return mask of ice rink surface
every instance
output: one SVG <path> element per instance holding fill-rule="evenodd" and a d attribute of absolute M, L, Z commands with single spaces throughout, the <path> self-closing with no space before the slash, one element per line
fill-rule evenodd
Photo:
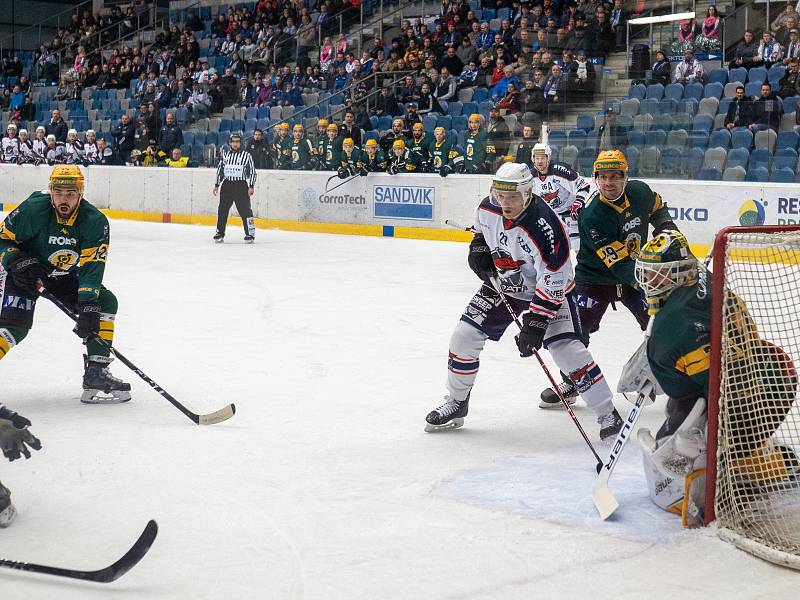
<path fill-rule="evenodd" d="M 225 424 L 198 428 L 117 361 L 111 370 L 133 384 L 133 401 L 117 406 L 81 405 L 82 348 L 65 316 L 41 300 L 32 333 L 2 361 L 2 401 L 30 418 L 45 447 L 28 461 L 0 465 L 1 480 L 11 488 L 20 516 L 11 528 L 0 531 L 0 557 L 85 569 L 101 568 L 121 556 L 151 517 L 160 523 L 159 538 L 139 566 L 110 587 L 0 570 L 2 598 L 34 600 L 75 598 L 346 600 L 593 598 L 796 598 L 799 574 L 760 561 L 717 539 L 710 531 L 681 531 L 678 518 L 654 508 L 647 496 L 638 447 L 630 443 L 610 484 L 622 506 L 610 522 L 599 521 L 590 498 L 595 462 L 566 414 L 536 407 L 545 379 L 534 359 L 519 359 L 510 332 L 500 343 L 487 345 L 464 429 L 437 434 L 423 433 L 424 417 L 443 397 L 448 341 L 455 322 L 479 282 L 467 268 L 465 244 L 346 236 L 259 231 L 255 246 L 243 245 L 239 227 L 229 227 L 227 244 L 211 244 L 211 228 L 114 221 L 105 283 L 120 298 L 116 345 L 148 374 L 196 413 L 214 410 L 233 400 L 239 412 Z M 590 347 L 612 385 L 642 335 L 625 309 L 609 313 Z M 662 401 L 644 411 L 639 425 L 657 428 L 664 406 Z M 575 412 L 598 445 L 594 415 L 580 403 Z M 630 406 L 620 396 L 615 403 L 624 416 Z"/>

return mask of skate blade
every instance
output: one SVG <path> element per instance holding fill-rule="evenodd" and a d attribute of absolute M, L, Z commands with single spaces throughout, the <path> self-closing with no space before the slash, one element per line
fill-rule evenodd
<path fill-rule="evenodd" d="M 245 244 L 253 244 L 255 240 L 245 240 Z"/>
<path fill-rule="evenodd" d="M 9 504 L 3 511 L 0 511 L 0 528 L 5 528 L 9 526 L 13 522 L 17 515 L 17 510 L 13 504 Z"/>
<path fill-rule="evenodd" d="M 439 432 L 462 427 L 464 422 L 464 418 L 455 418 L 445 424 L 441 425 L 436 425 L 428 423 L 426 424 L 425 429 L 426 432 Z"/>
<path fill-rule="evenodd" d="M 538 405 L 540 409 L 551 410 L 566 410 L 563 403 L 559 400 L 555 402 L 546 402 L 541 399 Z M 569 405 L 573 406 L 577 400 L 576 396 L 566 399 Z"/>
<path fill-rule="evenodd" d="M 131 398 L 130 392 L 122 391 L 118 392 L 115 394 L 110 393 L 106 394 L 100 390 L 85 390 L 82 395 L 80 402 L 87 404 L 119 404 L 129 401 Z"/>
<path fill-rule="evenodd" d="M 223 239 L 213 240 L 216 244 L 219 244 L 224 243 L 224 237 Z"/>

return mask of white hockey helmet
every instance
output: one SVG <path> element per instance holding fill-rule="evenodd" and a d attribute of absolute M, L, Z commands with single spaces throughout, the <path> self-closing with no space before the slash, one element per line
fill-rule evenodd
<path fill-rule="evenodd" d="M 68 137 L 74 135 L 77 139 L 77 130 L 75 129 L 69 129 L 67 135 Z"/>
<path fill-rule="evenodd" d="M 28 133 L 28 132 L 25 128 L 19 130 L 19 136 L 23 136 L 23 135 L 27 137 Z"/>
<path fill-rule="evenodd" d="M 41 126 L 38 126 L 35 131 L 36 131 L 36 133 L 40 132 L 40 131 L 44 133 L 46 131 L 45 127 Z"/>
<path fill-rule="evenodd" d="M 46 136 L 46 140 L 49 144 L 50 141 L 55 142 L 56 142 L 56 138 L 54 134 L 50 134 Z"/>
<path fill-rule="evenodd" d="M 491 189 L 491 198 L 493 203 L 498 204 L 495 195 L 498 192 L 521 192 L 525 208 L 530 202 L 533 191 L 533 176 L 528 165 L 521 163 L 508 162 L 501 165 L 493 177 Z"/>
<path fill-rule="evenodd" d="M 543 154 L 550 158 L 552 153 L 551 147 L 547 144 L 542 142 L 537 142 L 533 147 L 531 154 L 531 158 L 538 154 Z"/>
<path fill-rule="evenodd" d="M 14 130 L 16 133 L 17 129 L 17 126 L 13 123 L 9 123 L 7 127 L 7 131 L 10 130 Z"/>

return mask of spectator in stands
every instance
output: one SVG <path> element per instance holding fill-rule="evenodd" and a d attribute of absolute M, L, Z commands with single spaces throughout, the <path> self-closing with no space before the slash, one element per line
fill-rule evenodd
<path fill-rule="evenodd" d="M 347 109 L 344 115 L 343 122 L 339 129 L 339 135 L 345 138 L 349 138 L 353 139 L 355 146 L 360 147 L 362 139 L 361 128 L 355 124 L 355 116 L 352 109 Z"/>
<path fill-rule="evenodd" d="M 514 74 L 512 65 L 508 65 L 503 68 L 503 74 L 502 76 L 492 89 L 491 94 L 492 101 L 496 102 L 505 96 L 509 83 L 514 83 L 515 90 L 519 90 L 521 86 L 519 79 Z"/>
<path fill-rule="evenodd" d="M 457 85 L 457 89 L 474 88 L 476 85 L 478 74 L 478 70 L 475 61 L 470 61 L 464 69 L 458 79 Z"/>
<path fill-rule="evenodd" d="M 603 150 L 611 150 L 620 148 L 628 145 L 628 140 L 627 131 L 624 127 L 616 125 L 616 114 L 613 108 L 608 108 L 605 113 L 604 118 L 604 122 L 598 130 L 598 138 L 597 153 Z"/>
<path fill-rule="evenodd" d="M 788 19 L 793 18 L 796 24 L 800 18 L 793 3 L 788 2 L 781 13 L 774 19 L 770 27 L 770 31 L 774 32 L 778 32 L 782 27 L 786 25 Z"/>
<path fill-rule="evenodd" d="M 455 78 L 450 72 L 446 66 L 442 66 L 440 73 L 439 81 L 436 84 L 433 94 L 438 103 L 441 105 L 441 102 L 448 102 L 456 100 L 456 93 L 457 83 Z"/>
<path fill-rule="evenodd" d="M 11 91 L 9 88 L 5 88 L 0 96 L 0 108 L 4 111 L 8 111 L 11 100 Z"/>
<path fill-rule="evenodd" d="M 21 90 L 19 85 L 15 84 L 12 89 L 11 98 L 9 105 L 9 110 L 13 111 L 21 107 L 24 102 L 25 94 Z"/>
<path fill-rule="evenodd" d="M 134 148 L 135 138 L 135 133 L 136 129 L 134 124 L 130 119 L 127 114 L 123 114 L 120 123 L 111 133 L 115 139 L 117 152 L 120 156 L 130 156 L 130 151 Z"/>
<path fill-rule="evenodd" d="M 664 52 L 659 49 L 656 53 L 656 60 L 651 67 L 651 76 L 650 83 L 654 84 L 659 83 L 665 86 L 670 82 L 670 72 L 671 68 Z"/>
<path fill-rule="evenodd" d="M 761 84 L 761 95 L 753 102 L 753 122 L 749 127 L 755 133 L 762 130 L 768 129 L 772 129 L 777 133 L 783 111 L 781 100 L 773 94 L 771 85 L 766 81 Z"/>
<path fill-rule="evenodd" d="M 471 62 L 475 62 L 477 65 L 478 57 L 478 51 L 472 43 L 469 37 L 464 36 L 461 45 L 456 49 L 455 54 L 461 63 L 461 69 Z M 447 66 L 451 73 L 458 76 L 462 71 L 456 68 L 457 63 L 454 62 L 450 63 L 450 53 L 449 50 L 442 64 Z"/>
<path fill-rule="evenodd" d="M 161 122 L 158 109 L 154 103 L 151 102 L 141 107 L 141 113 L 139 117 L 139 124 L 152 132 L 158 132 L 161 128 Z"/>
<path fill-rule="evenodd" d="M 704 76 L 703 66 L 699 60 L 697 60 L 694 54 L 691 50 L 684 51 L 684 60 L 678 63 L 673 74 L 673 82 L 685 85 L 695 82 L 702 83 Z"/>
<path fill-rule="evenodd" d="M 477 74 L 476 78 L 477 86 L 482 88 L 489 87 L 495 84 L 491 84 L 495 67 L 489 56 L 482 56 L 480 60 L 480 64 L 477 69 Z"/>
<path fill-rule="evenodd" d="M 406 75 L 401 86 L 399 87 L 397 95 L 402 103 L 414 102 L 419 99 L 419 89 L 415 83 L 412 75 Z"/>
<path fill-rule="evenodd" d="M 518 147 L 514 162 L 527 164 L 532 169 L 534 168 L 532 157 L 533 146 L 538 142 L 538 133 L 530 123 L 525 123 L 523 126 L 523 137 Z"/>
<path fill-rule="evenodd" d="M 256 76 L 254 85 L 251 92 L 252 100 L 252 106 L 257 107 L 264 105 L 270 105 L 272 101 L 272 95 L 273 91 L 271 86 L 264 83 L 260 76 Z"/>
<path fill-rule="evenodd" d="M 407 138 L 411 138 L 411 130 L 414 124 L 423 122 L 417 111 L 417 104 L 414 102 L 410 102 L 406 104 L 406 114 L 404 120 L 405 129 L 402 131 Z"/>
<path fill-rule="evenodd" d="M 544 95 L 543 78 L 543 74 L 541 70 L 537 70 L 534 74 L 534 79 L 530 79 L 525 82 L 524 88 L 521 92 L 519 101 L 520 109 L 524 114 L 533 113 L 540 115 L 544 114 L 546 108 Z"/>
<path fill-rule="evenodd" d="M 195 84 L 192 90 L 192 92 L 186 104 L 186 106 L 191 112 L 193 119 L 195 120 L 207 117 L 211 103 L 211 100 L 207 92 L 207 84 Z"/>
<path fill-rule="evenodd" d="M 544 86 L 544 93 L 548 114 L 553 115 L 562 114 L 566 107 L 566 93 L 568 80 L 566 75 L 562 73 L 560 66 L 555 63 L 551 68 L 550 74 Z"/>
<path fill-rule="evenodd" d="M 45 129 L 46 135 L 54 135 L 57 142 L 64 143 L 66 142 L 68 128 L 66 122 L 61 117 L 60 109 L 53 109 L 51 113 L 51 120 L 46 124 Z"/>
<path fill-rule="evenodd" d="M 741 67 L 749 69 L 754 65 L 754 59 L 758 53 L 759 44 L 755 41 L 753 32 L 750 30 L 746 30 L 743 35 L 743 39 L 736 47 L 734 53 L 734 58 L 730 64 L 730 68 Z"/>
<path fill-rule="evenodd" d="M 784 51 L 783 63 L 788 65 L 792 59 L 800 59 L 800 34 L 796 28 L 793 28 L 789 33 L 788 41 L 785 52 Z"/>
<path fill-rule="evenodd" d="M 437 116 L 443 114 L 443 109 L 436 98 L 433 94 L 429 83 L 426 82 L 421 85 L 420 90 L 419 99 L 417 102 L 418 108 L 417 112 L 421 115 L 426 115 Z"/>
<path fill-rule="evenodd" d="M 17 109 L 16 119 L 20 121 L 35 121 L 36 109 L 35 105 L 32 101 L 30 94 L 25 94 L 23 104 Z"/>
<path fill-rule="evenodd" d="M 610 25 L 607 18 L 606 13 L 601 7 L 597 7 L 594 20 L 587 26 L 587 34 L 590 46 L 586 49 L 593 54 L 604 57 L 613 50 L 615 42 L 615 34 Z"/>
<path fill-rule="evenodd" d="M 622 0 L 614 0 L 614 5 L 609 17 L 609 23 L 615 36 L 615 51 L 625 50 L 626 41 L 627 25 L 628 16 L 622 5 Z"/>
<path fill-rule="evenodd" d="M 351 109 L 354 116 L 354 125 L 362 131 L 367 132 L 373 130 L 373 126 L 369 115 L 365 109 L 363 103 L 357 102 L 352 104 Z"/>
<path fill-rule="evenodd" d="M 474 45 L 479 52 L 494 45 L 494 33 L 489 28 L 489 22 L 483 21 L 480 25 L 480 32 L 476 37 Z"/>
<path fill-rule="evenodd" d="M 790 58 L 786 72 L 779 82 L 779 88 L 777 95 L 784 99 L 793 96 L 800 95 L 800 59 L 796 58 Z"/>
<path fill-rule="evenodd" d="M 754 63 L 768 68 L 782 59 L 782 50 L 780 45 L 774 39 L 772 35 L 769 31 L 762 32 L 762 38 L 757 50 L 757 54 L 753 59 Z"/>
<path fill-rule="evenodd" d="M 381 94 L 376 99 L 374 108 L 372 114 L 379 117 L 386 115 L 392 116 L 400 114 L 400 108 L 396 98 L 392 92 L 391 86 L 385 85 L 381 90 Z"/>
<path fill-rule="evenodd" d="M 499 109 L 503 109 L 507 111 L 507 114 L 511 113 L 515 113 L 519 111 L 520 92 L 517 90 L 516 86 L 513 82 L 509 82 L 507 88 L 506 92 L 502 98 L 498 101 L 497 105 Z"/>
<path fill-rule="evenodd" d="M 596 82 L 596 76 L 594 65 L 587 61 L 585 50 L 578 50 L 576 60 L 572 62 L 568 73 L 569 77 L 568 90 L 571 92 L 569 97 L 577 102 L 591 102 L 594 94 Z"/>
<path fill-rule="evenodd" d="M 730 130 L 736 127 L 748 127 L 752 122 L 752 99 L 745 95 L 745 89 L 743 85 L 739 84 L 736 88 L 735 96 L 729 104 L 724 123 L 725 127 Z"/>
<path fill-rule="evenodd" d="M 169 154 L 174 148 L 180 148 L 183 144 L 183 136 L 181 128 L 176 124 L 174 114 L 170 112 L 166 114 L 164 125 L 160 129 L 158 140 L 159 147 Z"/>
<path fill-rule="evenodd" d="M 188 157 L 183 157 L 180 148 L 176 146 L 171 152 L 169 157 L 165 159 L 165 163 L 167 167 L 176 168 L 184 168 L 188 167 L 188 163 L 189 161 Z"/>

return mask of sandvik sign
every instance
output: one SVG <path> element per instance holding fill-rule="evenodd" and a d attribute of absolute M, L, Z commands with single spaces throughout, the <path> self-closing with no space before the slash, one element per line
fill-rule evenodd
<path fill-rule="evenodd" d="M 436 193 L 436 188 L 431 186 L 373 185 L 374 209 L 374 217 L 380 219 L 404 219 L 433 221 L 434 205 Z"/>

